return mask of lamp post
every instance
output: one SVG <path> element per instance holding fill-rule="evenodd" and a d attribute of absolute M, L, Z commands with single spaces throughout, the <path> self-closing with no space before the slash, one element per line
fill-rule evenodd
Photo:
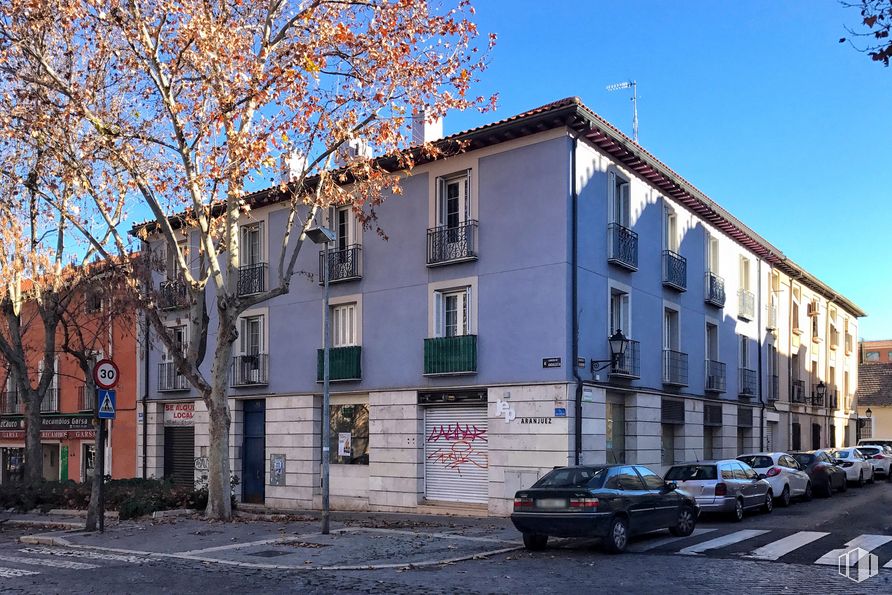
<path fill-rule="evenodd" d="M 317 245 L 321 244 L 323 248 L 323 268 L 322 272 L 324 289 L 323 320 L 323 391 L 321 440 L 322 444 L 321 483 L 322 495 L 322 523 L 321 530 L 322 534 L 330 534 L 330 504 L 329 500 L 330 452 L 330 393 L 329 389 L 330 379 L 329 367 L 330 353 L 329 298 L 329 244 L 337 238 L 332 230 L 322 226 L 316 226 L 306 231 L 306 236 Z"/>
<path fill-rule="evenodd" d="M 615 333 L 608 338 L 609 347 L 611 352 L 611 360 L 592 360 L 591 365 L 591 372 L 595 373 L 609 366 L 614 365 L 624 356 L 630 341 L 624 335 L 621 330 L 616 330 Z"/>
<path fill-rule="evenodd" d="M 824 406 L 824 399 L 826 395 L 827 391 L 827 387 L 822 380 L 816 387 L 815 393 L 817 402 L 816 404 L 820 403 L 820 406 Z"/>

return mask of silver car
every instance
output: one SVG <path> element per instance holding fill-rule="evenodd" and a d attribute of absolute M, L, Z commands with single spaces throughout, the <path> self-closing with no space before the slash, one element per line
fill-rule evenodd
<path fill-rule="evenodd" d="M 665 474 L 665 480 L 676 482 L 679 489 L 693 496 L 703 512 L 719 512 L 731 514 L 733 520 L 738 521 L 743 519 L 745 510 L 760 508 L 766 512 L 773 511 L 774 494 L 768 481 L 745 463 L 732 459 L 684 463 L 673 465 Z"/>

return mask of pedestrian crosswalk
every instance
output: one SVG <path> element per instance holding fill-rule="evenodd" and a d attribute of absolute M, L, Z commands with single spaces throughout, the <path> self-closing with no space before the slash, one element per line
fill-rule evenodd
<path fill-rule="evenodd" d="M 101 569 L 104 563 L 124 564 L 137 564 L 145 562 L 147 558 L 134 555 L 84 549 L 52 547 L 23 547 L 16 550 L 0 552 L 0 578 L 10 578 L 33 577 L 41 574 L 41 569 L 68 570 L 82 571 Z"/>

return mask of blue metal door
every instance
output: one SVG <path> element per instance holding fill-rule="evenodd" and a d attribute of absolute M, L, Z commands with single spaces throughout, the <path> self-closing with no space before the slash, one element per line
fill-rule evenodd
<path fill-rule="evenodd" d="M 265 400 L 245 400 L 244 405 L 244 432 L 242 454 L 242 501 L 248 503 L 263 504 L 265 487 Z"/>

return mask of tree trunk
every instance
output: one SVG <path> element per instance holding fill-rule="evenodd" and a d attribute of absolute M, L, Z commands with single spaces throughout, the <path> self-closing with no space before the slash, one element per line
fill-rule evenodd
<path fill-rule="evenodd" d="M 25 470 L 24 481 L 28 484 L 35 484 L 43 481 L 43 461 L 41 439 L 41 425 L 40 404 L 37 399 L 36 393 L 26 394 L 25 406 L 26 434 L 25 439 Z"/>
<path fill-rule="evenodd" d="M 209 420 L 208 495 L 206 517 L 219 520 L 230 520 L 232 516 L 230 475 L 229 440 L 231 417 L 227 399 L 232 352 L 232 344 L 235 337 L 235 317 L 224 308 L 219 308 L 218 338 L 211 369 L 212 390 L 204 399 L 208 408 Z"/>
<path fill-rule="evenodd" d="M 85 525 L 85 531 L 96 531 L 99 518 L 100 492 L 100 487 L 104 479 L 104 458 L 101 451 L 104 447 L 100 440 L 101 433 L 98 425 L 105 422 L 95 419 L 99 404 L 97 401 L 94 405 L 94 425 L 96 429 L 96 438 L 95 442 L 96 448 L 90 498 Z M 94 399 L 98 397 L 92 374 L 94 361 L 90 360 L 88 371 L 84 373 L 87 379 L 85 387 L 86 394 L 94 394 Z"/>

